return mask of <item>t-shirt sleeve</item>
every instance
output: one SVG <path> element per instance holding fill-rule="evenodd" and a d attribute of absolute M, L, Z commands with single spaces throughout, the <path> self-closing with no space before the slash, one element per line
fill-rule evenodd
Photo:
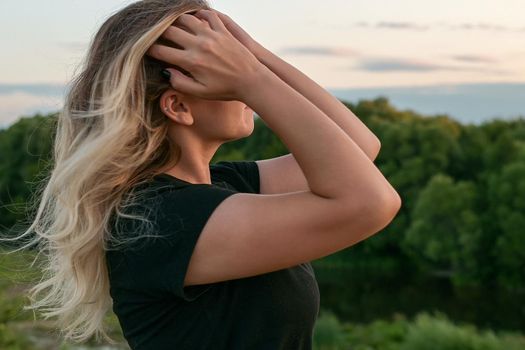
<path fill-rule="evenodd" d="M 258 166 L 255 160 L 246 160 L 244 161 L 220 161 L 214 164 L 215 166 L 226 167 L 231 169 L 240 174 L 245 181 L 253 188 L 255 193 L 260 194 L 260 176 Z"/>
<path fill-rule="evenodd" d="M 213 284 L 206 284 L 183 286 L 190 259 L 201 232 L 211 215 L 223 200 L 237 192 L 228 189 L 202 184 L 195 184 L 180 189 L 167 191 L 159 194 L 155 199 L 155 210 L 153 210 L 153 224 L 154 230 L 160 237 L 146 237 L 137 241 L 137 248 L 127 254 L 127 264 L 132 274 L 137 288 L 146 292 L 167 292 L 188 301 L 192 301 L 212 288 Z"/>

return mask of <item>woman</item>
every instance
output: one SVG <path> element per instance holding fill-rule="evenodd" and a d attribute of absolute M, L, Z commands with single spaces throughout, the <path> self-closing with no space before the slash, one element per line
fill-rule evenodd
<path fill-rule="evenodd" d="M 67 340 L 84 341 L 94 334 L 103 336 L 111 342 L 103 327 L 103 319 L 112 306 L 131 349 L 311 349 L 314 324 L 319 311 L 319 293 L 313 270 L 309 262 L 351 246 L 386 227 L 400 208 L 400 197 L 357 144 L 334 121 L 257 59 L 239 28 L 230 18 L 210 8 L 205 1 L 145 0 L 131 4 L 107 19 L 94 38 L 83 70 L 74 81 L 59 117 L 54 154 L 55 166 L 46 183 L 35 220 L 26 233 L 37 232 L 35 240 L 46 254 L 45 278 L 31 290 L 32 308 L 45 308 L 44 317 L 57 316 L 57 325 Z M 280 168 L 269 160 L 209 163 L 220 144 L 248 136 L 253 132 L 253 116 L 251 106 L 289 148 L 297 168 Z M 293 179 L 277 179 L 280 170 Z M 169 81 L 161 73 L 164 67 L 170 72 Z M 47 293 L 37 301 L 36 296 L 45 289 Z"/>

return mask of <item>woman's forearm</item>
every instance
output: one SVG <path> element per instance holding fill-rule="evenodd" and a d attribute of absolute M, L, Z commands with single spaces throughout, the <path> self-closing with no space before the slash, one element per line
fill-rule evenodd
<path fill-rule="evenodd" d="M 262 63 L 289 85 L 309 100 L 321 110 L 339 126 L 347 135 L 351 137 L 354 141 L 373 162 L 376 158 L 380 148 L 380 141 L 355 114 L 336 98 L 315 82 L 299 70 L 262 46 L 257 48 L 254 53 L 261 63 Z"/>
<path fill-rule="evenodd" d="M 355 198 L 368 198 L 371 206 L 384 204 L 386 198 L 389 203 L 393 203 L 392 188 L 383 175 L 354 141 L 314 104 L 286 83 L 268 68 L 261 63 L 261 68 L 254 77 L 247 76 L 245 84 L 251 88 L 241 89 L 239 97 L 258 114 L 293 154 L 305 176 L 312 192 L 323 197 L 330 198 L 355 201 Z"/>

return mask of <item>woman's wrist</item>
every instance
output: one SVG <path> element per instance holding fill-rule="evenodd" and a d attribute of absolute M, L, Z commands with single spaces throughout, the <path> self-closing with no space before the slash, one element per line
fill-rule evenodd
<path fill-rule="evenodd" d="M 258 103 L 260 101 L 256 101 L 262 91 L 267 87 L 271 85 L 272 80 L 279 78 L 269 69 L 264 64 L 260 63 L 254 70 L 242 78 L 243 84 L 239 87 L 239 91 L 237 93 L 238 97 L 237 100 L 241 101 L 253 108 L 253 105 Z"/>

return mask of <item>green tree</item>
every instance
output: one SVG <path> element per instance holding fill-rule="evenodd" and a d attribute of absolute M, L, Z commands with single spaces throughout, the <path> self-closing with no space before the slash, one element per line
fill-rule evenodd
<path fill-rule="evenodd" d="M 464 181 L 454 183 L 453 179 L 443 174 L 435 174 L 420 194 L 412 214 L 411 223 L 401 244 L 407 253 L 412 256 L 422 269 L 450 276 L 455 283 L 459 284 L 472 282 L 476 280 L 476 272 L 478 261 L 486 252 L 480 252 L 479 242 L 483 233 L 478 216 L 474 208 L 477 197 L 475 184 Z"/>
<path fill-rule="evenodd" d="M 520 161 L 506 165 L 498 172 L 492 174 L 489 180 L 488 191 L 488 196 L 493 220 L 497 230 L 493 232 L 495 239 L 494 250 L 492 255 L 497 265 L 497 275 L 496 277 L 500 284 L 513 288 L 525 288 L 525 282 L 525 165 L 525 161 Z"/>

